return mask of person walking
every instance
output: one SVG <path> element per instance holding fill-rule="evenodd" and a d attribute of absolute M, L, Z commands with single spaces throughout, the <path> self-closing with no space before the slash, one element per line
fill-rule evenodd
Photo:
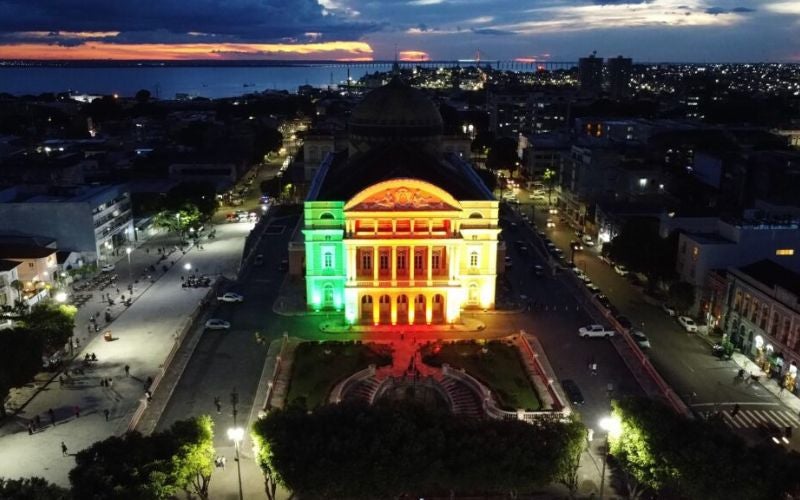
<path fill-rule="evenodd" d="M 48 414 L 50 418 L 51 422 L 51 423 L 54 427 L 56 424 L 55 414 L 53 409 L 51 408 L 52 409 L 48 409 Z"/>
<path fill-rule="evenodd" d="M 113 388 L 113 379 L 110 377 L 109 376 L 107 383 L 107 384 L 109 388 Z"/>
<path fill-rule="evenodd" d="M 68 454 L 68 449 L 65 443 L 62 440 L 61 444 L 62 456 L 67 456 Z"/>
<path fill-rule="evenodd" d="M 740 407 L 739 403 L 735 404 L 731 412 L 730 416 L 733 417 L 737 417 L 735 416 L 739 413 Z"/>
<path fill-rule="evenodd" d="M 104 409 L 103 412 L 104 416 L 106 421 L 109 421 L 109 417 L 110 413 L 108 409 Z"/>
<path fill-rule="evenodd" d="M 222 456 L 220 460 L 223 470 L 225 470 L 227 460 L 225 456 Z"/>
<path fill-rule="evenodd" d="M 219 397 L 215 397 L 214 400 L 214 404 L 217 410 L 217 413 L 220 414 L 221 412 L 221 404 L 220 399 Z"/>
<path fill-rule="evenodd" d="M 29 435 L 32 435 L 33 433 L 33 425 L 30 421 L 29 423 L 28 421 L 27 428 Z"/>
<path fill-rule="evenodd" d="M 124 367 L 124 370 L 127 377 L 131 376 L 130 375 L 130 366 L 126 364 Z"/>

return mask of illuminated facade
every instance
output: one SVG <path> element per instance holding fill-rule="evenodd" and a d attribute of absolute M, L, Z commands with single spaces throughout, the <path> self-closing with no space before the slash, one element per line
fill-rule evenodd
<path fill-rule="evenodd" d="M 366 96 L 363 103 L 353 111 L 350 130 L 350 151 L 328 156 L 321 165 L 304 206 L 305 279 L 308 305 L 311 310 L 343 310 L 347 322 L 390 325 L 446 323 L 456 321 L 462 308 L 494 308 L 497 269 L 498 219 L 499 206 L 470 165 L 453 154 L 445 155 L 440 152 L 441 119 L 436 108 L 422 92 L 394 82 Z"/>

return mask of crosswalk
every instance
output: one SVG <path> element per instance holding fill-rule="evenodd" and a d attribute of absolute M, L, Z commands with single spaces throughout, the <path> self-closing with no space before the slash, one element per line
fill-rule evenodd
<path fill-rule="evenodd" d="M 786 410 L 748 409 L 740 409 L 734 416 L 731 408 L 721 412 L 724 422 L 730 427 L 736 429 L 757 428 L 772 424 L 780 428 L 792 427 L 793 428 L 800 428 L 800 418 L 796 415 Z M 712 412 L 708 412 L 706 416 L 711 416 Z"/>

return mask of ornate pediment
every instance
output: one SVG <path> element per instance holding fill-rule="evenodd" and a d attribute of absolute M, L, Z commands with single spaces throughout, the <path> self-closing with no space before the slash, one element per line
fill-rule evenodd
<path fill-rule="evenodd" d="M 413 187 L 400 186 L 381 190 L 371 194 L 351 208 L 351 210 L 362 211 L 427 210 L 452 210 L 455 208 L 444 201 L 439 197 L 429 192 L 419 188 Z"/>

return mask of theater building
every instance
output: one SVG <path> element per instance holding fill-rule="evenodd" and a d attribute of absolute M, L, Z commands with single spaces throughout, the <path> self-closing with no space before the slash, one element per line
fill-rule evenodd
<path fill-rule="evenodd" d="M 470 165 L 459 154 L 442 152 L 442 120 L 437 108 L 422 91 L 409 87 L 396 78 L 392 82 L 368 94 L 352 112 L 349 127 L 348 150 L 328 155 L 318 169 L 304 205 L 303 235 L 307 301 L 309 309 L 343 311 L 348 323 L 383 325 L 441 324 L 457 321 L 463 308 L 490 309 L 494 307 L 497 266 L 499 205 Z"/>

